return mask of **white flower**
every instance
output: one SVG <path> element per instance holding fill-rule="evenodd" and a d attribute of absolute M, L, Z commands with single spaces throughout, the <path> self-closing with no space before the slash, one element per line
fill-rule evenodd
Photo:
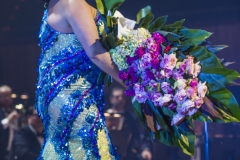
<path fill-rule="evenodd" d="M 204 98 L 207 91 L 207 89 L 206 82 L 203 83 L 200 81 L 197 86 L 198 94 L 198 95 L 200 98 Z"/>
<path fill-rule="evenodd" d="M 180 90 L 186 88 L 187 84 L 185 83 L 188 82 L 184 79 L 178 79 L 174 84 L 174 88 L 176 88 L 177 86 L 178 90 Z"/>
<path fill-rule="evenodd" d="M 164 94 L 164 96 L 160 97 L 156 100 L 159 104 L 160 106 L 164 106 L 164 105 L 172 100 L 172 95 L 170 94 Z"/>
<path fill-rule="evenodd" d="M 201 66 L 200 65 L 199 66 L 200 62 L 198 62 L 194 64 L 193 77 L 197 77 L 201 70 Z"/>

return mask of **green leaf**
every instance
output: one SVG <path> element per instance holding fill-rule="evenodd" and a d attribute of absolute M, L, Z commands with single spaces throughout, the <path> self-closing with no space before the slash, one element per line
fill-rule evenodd
<path fill-rule="evenodd" d="M 210 52 L 215 54 L 223 49 L 229 47 L 226 45 L 207 45 L 206 47 Z"/>
<path fill-rule="evenodd" d="M 170 34 L 166 34 L 168 35 L 166 36 L 169 41 L 173 43 L 173 42 L 178 40 L 182 37 L 181 36 L 173 33 L 168 33 Z"/>
<path fill-rule="evenodd" d="M 179 34 L 183 36 L 185 38 L 182 42 L 181 45 L 184 46 L 192 46 L 201 44 L 203 41 L 211 35 L 211 33 L 203 30 L 195 29 L 190 29 L 184 28 L 180 30 Z"/>
<path fill-rule="evenodd" d="M 111 11 L 112 16 L 115 12 L 125 0 L 105 0 L 107 10 Z"/>
<path fill-rule="evenodd" d="M 156 31 L 161 29 L 164 25 L 165 24 L 168 17 L 169 16 L 163 16 L 158 18 L 150 25 L 149 30 L 151 32 Z"/>
<path fill-rule="evenodd" d="M 106 38 L 106 42 L 110 50 L 111 49 L 116 48 L 118 46 L 117 41 L 116 41 L 114 36 L 113 33 L 109 33 L 111 34 L 108 34 Z"/>
<path fill-rule="evenodd" d="M 141 107 L 138 101 L 136 100 L 131 104 L 133 104 L 133 108 L 135 112 L 139 118 L 142 125 L 146 128 L 146 122 L 144 116 L 143 116 Z"/>
<path fill-rule="evenodd" d="M 176 33 L 179 28 L 181 27 L 185 20 L 186 19 L 181 19 L 183 20 L 177 21 L 175 23 L 167 25 L 164 25 L 162 28 L 162 30 L 170 32 Z"/>
<path fill-rule="evenodd" d="M 109 74 L 107 77 L 107 85 L 109 88 L 112 83 L 112 78 Z"/>
<path fill-rule="evenodd" d="M 97 9 L 101 14 L 106 15 L 107 15 L 108 10 L 107 10 L 104 0 L 96 0 L 96 3 Z"/>
<path fill-rule="evenodd" d="M 191 126 L 190 126 L 188 121 L 187 120 L 183 122 L 178 126 L 171 126 L 172 133 L 163 130 L 157 131 L 155 135 L 156 139 L 161 142 L 167 145 L 180 147 L 184 153 L 185 153 L 191 156 L 194 154 L 194 147 L 195 135 L 193 131 Z"/>
<path fill-rule="evenodd" d="M 214 68 L 208 69 L 210 68 L 205 69 L 203 68 L 199 75 L 199 79 L 203 82 L 207 81 L 207 85 L 210 92 L 214 92 L 216 91 L 224 88 L 229 84 L 235 80 L 239 77 L 239 75 L 235 70 L 231 70 L 221 67 L 223 68 Z"/>
<path fill-rule="evenodd" d="M 98 85 L 102 83 L 103 82 L 106 75 L 106 73 L 102 71 L 99 75 L 97 79 L 97 83 Z"/>
<path fill-rule="evenodd" d="M 168 131 L 169 131 L 169 130 L 168 126 L 163 118 L 163 117 L 156 107 L 154 105 L 152 102 L 153 101 L 147 100 L 147 102 L 149 106 L 155 115 L 156 118 L 159 124 L 163 130 Z"/>
<path fill-rule="evenodd" d="M 232 116 L 228 114 L 219 108 L 217 106 L 216 110 L 217 109 L 223 118 L 225 123 L 232 122 L 239 122 L 239 120 Z"/>
<path fill-rule="evenodd" d="M 139 28 L 143 27 L 141 28 L 148 28 L 149 26 L 149 25 L 154 18 L 154 14 L 153 16 L 152 12 L 149 12 L 143 19 L 139 27 Z"/>
<path fill-rule="evenodd" d="M 222 90 L 218 90 L 214 92 L 212 92 L 211 91 L 210 96 L 216 99 L 227 108 L 227 109 L 231 114 L 231 116 L 235 117 L 239 122 L 240 120 L 240 110 L 237 102 L 235 98 L 231 92 L 224 88 L 220 89 Z"/>
<path fill-rule="evenodd" d="M 151 11 L 151 7 L 149 6 L 147 6 L 143 8 L 137 13 L 136 18 L 137 16 L 136 24 L 139 24 L 142 18 L 146 17 L 148 13 L 152 12 Z"/>
<path fill-rule="evenodd" d="M 200 61 L 200 64 L 203 70 L 205 70 L 215 68 L 223 68 L 222 64 L 221 63 L 217 57 L 206 49 L 205 47 L 201 46 L 193 46 L 195 47 L 191 47 L 187 50 L 187 54 L 188 52 L 190 56 L 191 55 L 197 59 L 197 61 Z"/>
<path fill-rule="evenodd" d="M 192 120 L 193 119 L 197 121 L 204 122 L 213 122 L 213 119 L 212 121 L 211 117 L 208 116 L 199 111 L 198 111 L 192 116 Z"/>

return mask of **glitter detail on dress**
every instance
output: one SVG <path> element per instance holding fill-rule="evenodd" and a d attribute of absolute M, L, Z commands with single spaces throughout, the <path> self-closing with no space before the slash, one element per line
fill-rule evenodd
<path fill-rule="evenodd" d="M 41 153 L 39 160 L 77 160 L 104 159 L 108 160 L 113 159 L 119 159 L 109 139 L 105 123 L 105 118 L 103 113 L 104 99 L 103 84 L 97 84 L 97 78 L 101 71 L 97 66 L 92 63 L 86 54 L 81 44 L 74 33 L 64 33 L 54 30 L 47 22 L 48 11 L 45 9 L 39 34 L 39 45 L 42 50 L 39 60 L 38 69 L 39 75 L 36 94 L 36 108 L 44 124 L 45 137 Z M 107 32 L 104 21 L 98 11 L 94 19 L 96 23 L 100 39 L 102 34 L 108 33 Z"/>

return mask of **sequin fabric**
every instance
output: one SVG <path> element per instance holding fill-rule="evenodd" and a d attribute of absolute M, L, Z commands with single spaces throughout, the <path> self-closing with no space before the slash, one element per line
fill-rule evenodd
<path fill-rule="evenodd" d="M 48 12 L 45 9 L 39 34 L 39 45 L 41 48 L 42 52 L 39 59 L 38 71 L 39 75 L 36 94 L 36 108 L 44 124 L 45 136 L 39 160 L 78 160 L 103 159 L 105 160 L 118 159 L 115 150 L 110 141 L 106 127 L 105 120 L 103 112 L 104 98 L 103 84 L 96 84 L 97 78 L 101 71 L 97 66 L 92 63 L 86 54 L 81 44 L 74 33 L 62 33 L 55 30 L 47 23 Z M 95 18 L 95 20 L 100 38 L 105 29 L 105 22 L 98 11 Z"/>

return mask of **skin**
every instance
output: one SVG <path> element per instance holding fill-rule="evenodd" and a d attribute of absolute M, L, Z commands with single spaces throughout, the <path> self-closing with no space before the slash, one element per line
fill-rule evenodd
<path fill-rule="evenodd" d="M 104 48 L 101 44 L 99 38 L 96 26 L 94 19 L 96 13 L 96 9 L 92 7 L 84 0 L 51 0 L 48 7 L 48 17 L 47 21 L 50 26 L 56 30 L 65 33 L 75 33 L 78 38 L 91 61 L 96 65 L 102 70 L 113 77 L 118 82 L 123 85 L 121 81 L 118 76 L 119 71 L 118 69 L 111 59 L 110 55 Z"/>

